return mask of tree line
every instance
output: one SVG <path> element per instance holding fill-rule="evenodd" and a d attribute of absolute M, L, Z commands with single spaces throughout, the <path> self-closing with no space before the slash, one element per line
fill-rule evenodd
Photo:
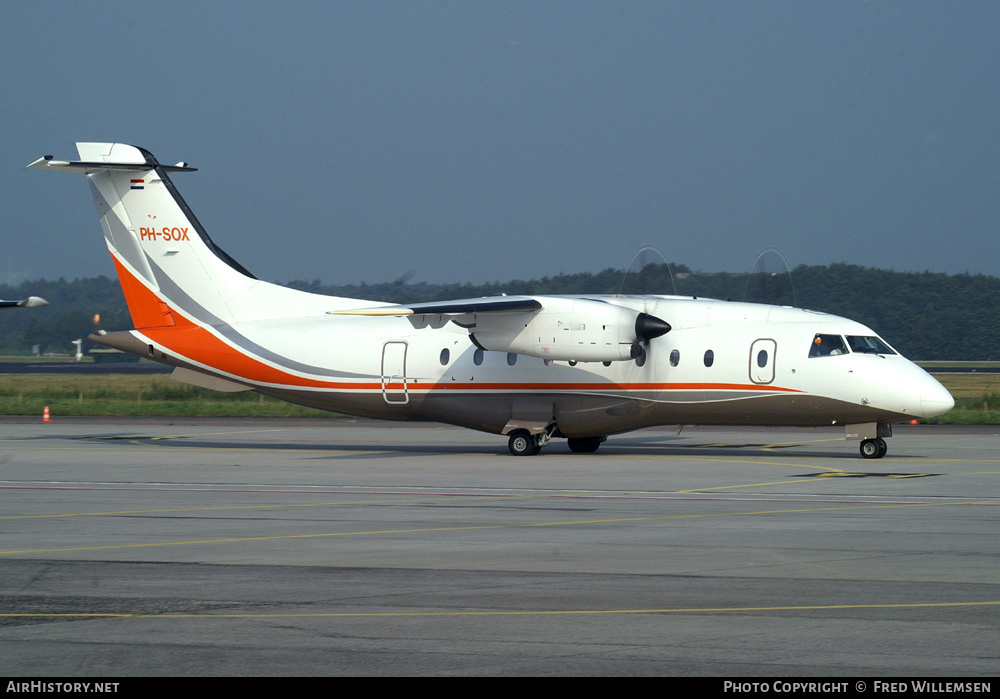
<path fill-rule="evenodd" d="M 903 354 L 915 360 L 1000 360 L 1000 278 L 985 275 L 897 272 L 839 263 L 825 266 L 800 266 L 791 271 L 746 274 L 694 272 L 682 264 L 650 264 L 627 274 L 612 267 L 596 273 L 561 274 L 539 279 L 474 284 L 395 281 L 370 284 L 334 285 L 296 279 L 286 286 L 315 293 L 401 303 L 500 295 L 655 293 L 793 305 L 851 318 L 871 327 Z M 71 341 L 85 337 L 96 329 L 119 330 L 132 328 L 119 281 L 101 276 L 86 279 L 26 282 L 16 285 L 0 285 L 0 299 L 19 299 L 29 295 L 43 296 L 52 304 L 44 308 L 0 311 L 0 355 L 26 355 L 37 344 L 43 353 L 72 353 Z"/>

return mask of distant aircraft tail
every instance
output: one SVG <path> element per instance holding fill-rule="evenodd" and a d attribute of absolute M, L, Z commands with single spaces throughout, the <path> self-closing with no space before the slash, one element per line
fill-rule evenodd
<path fill-rule="evenodd" d="M 49 305 L 46 300 L 36 296 L 30 296 L 22 300 L 14 301 L 0 300 L 0 308 L 17 307 L 30 308 Z"/>
<path fill-rule="evenodd" d="M 138 147 L 116 143 L 76 143 L 81 161 L 57 161 L 47 155 L 27 167 L 85 174 L 89 180 L 102 227 L 119 276 L 134 325 L 138 329 L 172 327 L 178 323 L 177 312 L 198 325 L 212 326 L 291 315 L 308 315 L 359 305 L 351 300 L 306 293 L 260 281 L 214 243 L 170 180 L 170 173 L 196 171 L 184 163 L 168 166 L 160 164 L 150 152 Z"/>

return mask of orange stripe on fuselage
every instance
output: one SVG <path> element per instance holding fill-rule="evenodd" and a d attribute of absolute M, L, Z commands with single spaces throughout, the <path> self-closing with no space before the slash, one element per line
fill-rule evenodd
<path fill-rule="evenodd" d="M 228 345 L 206 329 L 195 324 L 177 310 L 172 308 L 132 274 L 112 255 L 125 293 L 128 306 L 137 330 L 172 353 L 235 376 L 262 383 L 310 387 L 330 387 L 332 383 L 307 379 L 276 369 L 248 356 Z M 151 319 L 168 317 L 171 321 L 170 325 L 149 325 Z M 161 311 L 161 307 L 166 310 L 166 315 Z"/>
<path fill-rule="evenodd" d="M 168 306 L 142 283 L 129 273 L 116 257 L 112 254 L 113 261 L 122 287 L 133 323 L 137 330 L 156 327 L 170 327 L 176 325 Z"/>

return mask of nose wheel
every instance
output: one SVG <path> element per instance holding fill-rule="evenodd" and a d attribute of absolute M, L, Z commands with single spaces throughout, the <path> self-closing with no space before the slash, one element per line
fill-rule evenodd
<path fill-rule="evenodd" d="M 867 459 L 878 459 L 883 457 L 887 452 L 887 445 L 884 439 L 880 438 L 874 439 L 866 439 L 860 442 L 860 452 L 863 457 Z"/>

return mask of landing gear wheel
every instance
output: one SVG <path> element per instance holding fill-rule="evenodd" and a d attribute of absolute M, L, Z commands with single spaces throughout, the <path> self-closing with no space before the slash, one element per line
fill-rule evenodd
<path fill-rule="evenodd" d="M 535 438 L 526 431 L 519 430 L 511 434 L 509 439 L 508 446 L 510 453 L 515 456 L 528 456 L 535 455 L 541 450 Z"/>
<path fill-rule="evenodd" d="M 878 459 L 883 457 L 887 451 L 887 445 L 884 439 L 878 438 L 876 439 L 865 439 L 860 444 L 860 452 L 863 457 L 867 459 Z"/>
<path fill-rule="evenodd" d="M 876 458 L 880 458 L 884 457 L 887 452 L 888 447 L 884 439 L 880 438 L 876 440 L 879 446 L 879 452 Z"/>
<path fill-rule="evenodd" d="M 570 450 L 575 453 L 593 453 L 597 451 L 604 439 L 605 438 L 599 437 L 575 438 L 568 438 L 567 442 Z"/>

